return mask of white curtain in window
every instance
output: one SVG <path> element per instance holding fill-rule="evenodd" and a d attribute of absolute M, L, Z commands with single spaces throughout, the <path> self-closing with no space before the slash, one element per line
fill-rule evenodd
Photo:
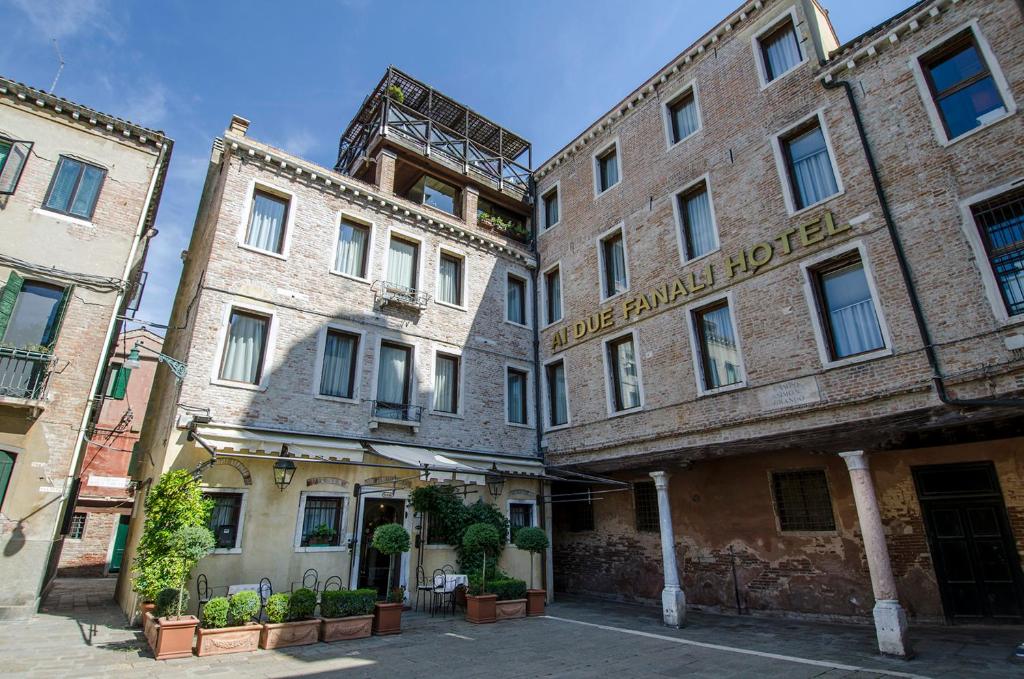
<path fill-rule="evenodd" d="M 225 350 L 225 355 L 221 378 L 228 380 L 256 384 L 259 380 L 260 362 L 263 355 L 267 321 L 261 318 L 233 313 L 231 319 Z"/>
<path fill-rule="evenodd" d="M 565 382 L 564 365 L 560 363 L 550 367 L 548 373 L 550 394 L 549 396 L 550 402 L 551 420 L 550 424 L 554 426 L 566 423 L 568 419 Z"/>
<path fill-rule="evenodd" d="M 246 240 L 246 244 L 256 248 L 272 252 L 280 252 L 286 207 L 286 202 L 256 192 L 254 196 Z"/>
<path fill-rule="evenodd" d="M 685 225 L 686 231 L 687 254 L 689 259 L 699 257 L 713 250 L 716 246 L 715 230 L 712 218 L 709 196 L 706 190 L 702 190 L 698 193 L 690 194 L 683 199 L 686 213 Z"/>
<path fill-rule="evenodd" d="M 882 347 L 883 343 L 872 300 L 869 298 L 862 301 L 830 311 L 830 318 L 837 357 L 842 357 L 877 349 Z"/>
<path fill-rule="evenodd" d="M 604 241 L 606 276 L 606 297 L 624 291 L 628 288 L 623 240 L 622 236 L 616 236 Z"/>
<path fill-rule="evenodd" d="M 457 406 L 455 395 L 457 382 L 457 359 L 444 356 L 437 356 L 435 373 L 434 410 L 452 413 L 456 412 Z"/>
<path fill-rule="evenodd" d="M 770 79 L 777 77 L 797 65 L 801 60 L 800 52 L 794 31 L 791 26 L 775 34 L 764 46 L 770 73 Z"/>
<path fill-rule="evenodd" d="M 702 348 L 705 353 L 705 388 L 712 389 L 740 382 L 743 378 L 740 368 L 739 351 L 728 307 L 724 306 L 702 314 L 700 320 L 702 327 L 704 344 Z"/>
<path fill-rule="evenodd" d="M 508 289 L 507 296 L 507 316 L 509 321 L 525 325 L 525 284 L 518 279 L 509 277 L 507 285 Z"/>
<path fill-rule="evenodd" d="M 409 353 L 406 348 L 387 345 L 382 345 L 379 365 L 377 399 L 380 401 L 395 404 L 404 404 L 406 397 L 406 386 L 407 364 Z"/>
<path fill-rule="evenodd" d="M 410 290 L 416 288 L 416 270 L 417 246 L 412 243 L 392 238 L 390 242 L 387 275 L 387 281 L 391 284 L 401 286 Z"/>
<path fill-rule="evenodd" d="M 696 102 L 692 95 L 686 97 L 685 102 L 680 102 L 672 111 L 672 116 L 673 132 L 675 136 L 675 142 L 683 139 L 693 133 L 699 125 Z"/>
<path fill-rule="evenodd" d="M 615 353 L 617 373 L 616 378 L 622 410 L 640 406 L 639 382 L 633 344 L 632 340 L 619 343 L 612 348 Z"/>
<path fill-rule="evenodd" d="M 555 271 L 547 274 L 547 293 L 548 315 L 547 322 L 552 323 L 562 318 L 560 283 L 560 271 Z"/>
<path fill-rule="evenodd" d="M 816 203 L 838 192 L 838 188 L 831 162 L 822 132 L 819 126 L 792 140 L 789 144 L 793 175 L 797 186 L 799 208 Z"/>
<path fill-rule="evenodd" d="M 457 305 L 461 304 L 461 260 L 450 256 L 443 255 L 440 260 L 439 301 Z"/>
<path fill-rule="evenodd" d="M 508 421 L 514 423 L 526 423 L 525 400 L 525 394 L 526 382 L 524 374 L 517 372 L 509 371 L 507 377 L 507 381 Z"/>
<path fill-rule="evenodd" d="M 320 392 L 325 395 L 347 398 L 351 398 L 353 391 L 353 386 L 352 382 L 356 340 L 355 336 L 329 331 L 326 337 Z"/>
<path fill-rule="evenodd" d="M 368 229 L 343 220 L 340 227 L 335 262 L 335 270 L 359 278 L 365 277 L 364 265 L 368 238 Z"/>

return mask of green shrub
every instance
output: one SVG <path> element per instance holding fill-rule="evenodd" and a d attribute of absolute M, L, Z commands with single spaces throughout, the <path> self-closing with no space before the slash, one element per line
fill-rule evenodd
<path fill-rule="evenodd" d="M 202 627 L 205 629 L 218 629 L 227 627 L 228 623 L 229 602 L 226 597 L 214 597 L 207 602 L 202 610 Z"/>
<path fill-rule="evenodd" d="M 492 580 L 488 586 L 489 592 L 497 595 L 497 600 L 501 601 L 526 598 L 526 593 L 527 587 L 525 581 L 516 579 L 503 579 L 499 580 Z"/>
<path fill-rule="evenodd" d="M 315 592 L 307 588 L 301 588 L 292 592 L 288 602 L 287 611 L 287 620 L 292 621 L 305 620 L 313 617 L 317 602 L 317 597 Z"/>
<path fill-rule="evenodd" d="M 162 590 L 156 595 L 155 600 L 156 607 L 155 614 L 158 617 L 168 617 L 176 615 L 179 601 L 179 590 L 172 587 L 169 587 Z M 188 592 L 184 592 L 182 598 L 182 607 L 187 609 L 189 598 Z"/>
<path fill-rule="evenodd" d="M 266 612 L 267 618 L 270 623 L 282 623 L 286 620 L 289 610 L 289 601 L 290 595 L 287 593 L 277 593 L 270 596 L 266 605 Z"/>
<path fill-rule="evenodd" d="M 533 555 L 542 553 L 549 547 L 549 541 L 547 535 L 542 529 L 535 527 L 525 527 L 519 529 L 516 533 L 514 542 L 517 548 L 530 552 L 530 586 L 533 586 Z"/>
<path fill-rule="evenodd" d="M 404 103 L 404 92 L 399 86 L 392 84 L 387 89 L 388 96 L 389 96 L 396 102 L 400 104 Z"/>
<path fill-rule="evenodd" d="M 459 529 L 455 536 L 455 545 L 460 572 L 465 573 L 481 571 L 485 562 L 488 573 L 496 568 L 499 555 L 501 550 L 505 544 L 509 526 L 508 520 L 497 507 L 478 499 L 476 503 L 463 506 Z M 463 540 L 467 530 L 471 526 L 480 523 L 490 524 L 498 531 L 499 541 L 499 547 L 495 552 L 485 555 L 480 552 L 465 549 Z"/>
<path fill-rule="evenodd" d="M 254 591 L 241 591 L 231 596 L 229 602 L 229 616 L 232 624 L 237 626 L 246 624 L 255 618 L 259 614 L 260 602 L 259 595 Z"/>
<path fill-rule="evenodd" d="M 376 528 L 373 535 L 372 543 L 373 547 L 386 556 L 390 556 L 408 551 L 410 548 L 410 538 L 408 533 L 400 524 L 384 524 Z"/>
<path fill-rule="evenodd" d="M 377 596 L 376 589 L 359 589 L 357 590 L 335 590 L 323 592 L 321 596 L 321 615 L 326 618 L 335 618 L 355 616 L 372 614 Z"/>
<path fill-rule="evenodd" d="M 405 586 L 399 586 L 390 589 L 386 597 L 386 603 L 403 603 L 405 598 Z"/>

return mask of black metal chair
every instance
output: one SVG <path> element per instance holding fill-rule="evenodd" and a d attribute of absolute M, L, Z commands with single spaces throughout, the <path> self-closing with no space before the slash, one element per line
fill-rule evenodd
<path fill-rule="evenodd" d="M 300 582 L 291 582 L 291 591 L 294 592 L 295 588 L 295 584 L 300 584 L 302 588 L 311 589 L 314 593 L 319 592 L 319 581 L 318 572 L 313 568 L 309 568 L 304 573 Z"/>
<path fill-rule="evenodd" d="M 439 609 L 444 616 L 446 610 L 450 607 L 454 616 L 454 608 L 455 594 L 454 589 L 451 591 L 447 591 L 447 580 L 445 571 L 441 568 L 434 571 L 432 579 L 432 608 L 431 613 L 432 617 Z"/>
<path fill-rule="evenodd" d="M 452 575 L 456 574 L 455 567 L 450 564 L 445 564 L 441 569 L 447 574 Z"/>
<path fill-rule="evenodd" d="M 341 577 L 336 575 L 327 578 L 323 586 L 322 592 L 334 590 L 339 590 L 345 589 Z"/>
<path fill-rule="evenodd" d="M 197 614 L 201 618 L 203 606 L 212 598 L 212 593 L 208 585 L 208 580 L 205 574 L 198 574 L 196 582 L 198 609 Z"/>
<path fill-rule="evenodd" d="M 414 610 L 418 611 L 418 609 L 421 593 L 426 599 L 433 590 L 433 583 L 427 580 L 424 569 L 421 564 L 416 567 L 416 599 L 414 607 Z"/>
<path fill-rule="evenodd" d="M 258 621 L 263 622 L 265 618 L 265 610 L 267 602 L 273 593 L 273 589 L 272 584 L 269 578 L 263 577 L 259 582 L 258 589 L 258 593 L 260 601 L 260 607 L 257 619 Z"/>

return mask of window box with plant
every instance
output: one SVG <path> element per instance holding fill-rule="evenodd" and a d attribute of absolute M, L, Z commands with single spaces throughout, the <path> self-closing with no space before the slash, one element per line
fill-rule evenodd
<path fill-rule="evenodd" d="M 528 603 L 526 581 L 512 578 L 504 578 L 500 579 L 493 579 L 488 585 L 488 591 L 496 596 L 495 607 L 495 616 L 498 621 L 502 620 L 522 618 L 526 617 Z"/>
<path fill-rule="evenodd" d="M 526 590 L 527 604 L 527 616 L 539 616 L 544 614 L 546 598 L 546 589 L 533 589 L 533 564 L 535 556 L 543 554 L 549 546 L 549 541 L 546 533 L 542 529 L 535 527 L 523 527 L 516 532 L 514 543 L 517 548 L 529 552 L 530 556 L 530 584 L 531 588 Z"/>
<path fill-rule="evenodd" d="M 326 524 L 321 524 L 308 534 L 308 542 L 309 546 L 330 546 L 334 544 L 338 532 Z"/>
<path fill-rule="evenodd" d="M 254 591 L 241 591 L 229 597 L 214 597 L 203 606 L 201 626 L 198 631 L 196 647 L 196 655 L 203 656 L 243 652 L 258 650 L 262 626 L 253 620 L 259 615 L 260 603 L 258 594 Z"/>
<path fill-rule="evenodd" d="M 320 639 L 325 642 L 365 638 L 371 636 L 377 595 L 374 589 L 367 588 L 354 590 L 334 590 L 324 591 L 321 596 Z"/>
<path fill-rule="evenodd" d="M 504 217 L 498 214 L 480 210 L 477 217 L 477 223 L 482 226 L 524 242 L 528 241 L 530 237 L 530 233 L 524 224 L 520 221 Z"/>
<path fill-rule="evenodd" d="M 259 646 L 264 649 L 272 649 L 316 643 L 319 639 L 320 620 L 314 617 L 317 601 L 316 593 L 307 588 L 300 588 L 291 593 L 277 593 L 270 596 L 266 605 L 266 616 L 268 621 L 262 625 Z"/>
<path fill-rule="evenodd" d="M 397 524 L 386 524 L 377 527 L 372 538 L 372 546 L 384 555 L 389 557 L 389 567 L 387 583 L 387 591 L 384 602 L 377 602 L 374 608 L 373 631 L 374 635 L 384 635 L 397 634 L 401 632 L 401 616 L 404 600 L 404 587 L 391 587 L 395 556 L 402 553 L 409 551 L 411 545 L 409 533 L 401 526 Z"/>

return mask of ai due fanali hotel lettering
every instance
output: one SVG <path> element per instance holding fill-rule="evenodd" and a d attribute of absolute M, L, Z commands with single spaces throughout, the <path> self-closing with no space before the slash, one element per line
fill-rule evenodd
<path fill-rule="evenodd" d="M 850 230 L 851 224 L 837 224 L 829 211 L 819 217 L 798 226 L 786 229 L 770 240 L 759 242 L 726 258 L 720 269 L 710 263 L 685 273 L 673 280 L 617 302 L 580 320 L 563 325 L 552 336 L 552 351 L 558 351 L 606 329 L 629 324 L 658 309 L 673 305 L 685 299 L 714 288 L 717 282 L 725 281 L 730 282 L 742 276 L 752 276 L 769 265 L 774 259 L 791 255 L 798 248 L 808 247 Z"/>

